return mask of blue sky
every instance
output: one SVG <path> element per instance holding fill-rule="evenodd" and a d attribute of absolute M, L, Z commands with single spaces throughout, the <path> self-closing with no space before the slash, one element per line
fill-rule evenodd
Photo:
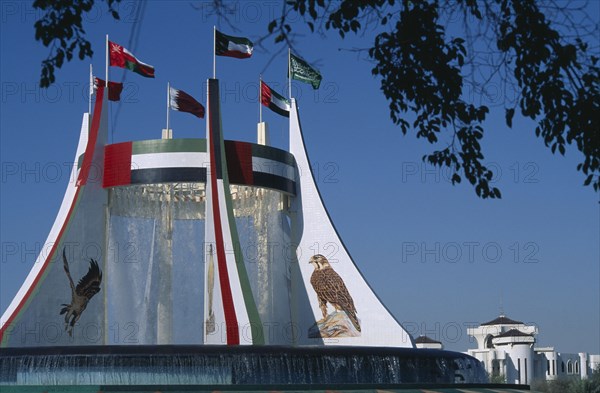
<path fill-rule="evenodd" d="M 320 90 L 314 92 L 309 85 L 294 83 L 309 155 L 318 170 L 317 181 L 334 223 L 364 275 L 390 310 L 414 335 L 425 334 L 444 342 L 448 349 L 463 351 L 476 345 L 466 337 L 466 328 L 495 318 L 502 308 L 509 317 L 539 325 L 538 346 L 555 346 L 558 351 L 600 353 L 600 239 L 598 194 L 583 185 L 583 177 L 575 168 L 581 157 L 571 148 L 565 157 L 553 155 L 533 133 L 535 125 L 516 116 L 512 130 L 505 127 L 503 107 L 514 98 L 503 93 L 502 85 L 493 85 L 489 96 L 475 96 L 475 101 L 491 107 L 483 145 L 488 165 L 497 172 L 494 182 L 502 190 L 502 200 L 479 200 L 469 185 L 451 186 L 448 173 L 422 165 L 421 156 L 433 149 L 425 142 L 402 134 L 389 118 L 387 103 L 379 89 L 379 80 L 371 75 L 371 64 L 346 49 L 370 45 L 371 35 L 340 40 L 337 34 L 311 35 L 302 28 L 296 45 L 301 55 L 318 66 L 324 78 Z M 38 87 L 40 64 L 49 51 L 34 39 L 33 24 L 41 12 L 33 10 L 30 3 L 2 1 L 0 30 L 1 128 L 1 216 L 0 309 L 4 311 L 31 268 L 58 211 L 69 176 L 65 163 L 71 161 L 76 147 L 82 113 L 87 111 L 88 60 L 70 62 L 58 71 L 56 85 L 45 91 Z M 146 6 L 135 48 L 130 48 L 139 59 L 156 67 L 156 80 L 127 73 L 122 104 L 111 104 L 112 141 L 157 139 L 165 126 L 166 83 L 186 91 L 204 103 L 205 81 L 212 73 L 212 26 L 219 23 L 203 3 L 151 1 Z M 285 93 L 287 55 L 281 54 L 268 63 L 279 46 L 266 42 L 270 54 L 258 49 L 250 60 L 217 58 L 217 76 L 221 81 L 225 138 L 254 141 L 258 116 L 257 91 L 259 73 L 277 91 Z M 127 48 L 135 19 L 135 3 L 126 0 L 120 5 L 122 21 L 114 21 L 101 6 L 85 18 L 85 29 L 95 52 L 91 63 L 104 76 L 104 34 Z M 265 33 L 268 22 L 279 13 L 279 1 L 238 2 L 230 18 L 241 31 L 236 33 L 225 22 L 219 25 L 223 32 L 256 39 Z M 204 137 L 205 123 L 186 113 L 170 113 L 174 137 Z M 274 145 L 287 147 L 287 122 L 266 110 L 263 117 L 270 123 Z M 111 69 L 111 80 L 121 80 L 124 70 Z M 589 15 L 598 15 L 596 3 Z M 8 252 L 16 245 L 18 253 Z"/>

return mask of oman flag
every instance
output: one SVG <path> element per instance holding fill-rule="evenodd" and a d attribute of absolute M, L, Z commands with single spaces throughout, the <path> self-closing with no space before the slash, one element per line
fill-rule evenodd
<path fill-rule="evenodd" d="M 154 67 L 144 63 L 137 59 L 134 55 L 121 45 L 109 41 L 110 55 L 110 66 L 113 66 L 127 69 L 135 72 L 145 77 L 154 78 L 155 74 Z"/>

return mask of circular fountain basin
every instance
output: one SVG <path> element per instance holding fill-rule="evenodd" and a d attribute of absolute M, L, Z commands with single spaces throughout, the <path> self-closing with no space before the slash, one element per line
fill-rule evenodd
<path fill-rule="evenodd" d="M 20 348 L 0 348 L 0 386 L 8 387 L 25 386 L 131 386 L 155 386 L 195 386 L 202 390 L 225 390 L 231 386 L 245 390 L 274 390 L 295 388 L 313 390 L 322 387 L 341 389 L 406 389 L 421 386 L 443 389 L 465 387 L 471 390 L 486 386 L 487 376 L 480 362 L 468 355 L 456 352 L 427 349 L 360 347 L 335 347 L 221 346 L 99 346 Z M 513 389 L 524 389 L 524 386 L 512 386 Z M 161 391 L 154 388 L 150 391 Z"/>

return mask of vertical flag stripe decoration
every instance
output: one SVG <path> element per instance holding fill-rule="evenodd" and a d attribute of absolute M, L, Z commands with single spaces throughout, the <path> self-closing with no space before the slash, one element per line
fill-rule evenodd
<path fill-rule="evenodd" d="M 155 76 L 155 72 L 154 67 L 148 64 L 144 63 L 137 59 L 134 55 L 121 45 L 109 41 L 109 48 L 110 66 L 113 66 L 127 69 L 137 73 L 145 77 L 154 78 Z"/>
<path fill-rule="evenodd" d="M 261 101 L 262 105 L 266 106 L 274 112 L 280 115 L 285 117 L 289 117 L 290 107 L 290 102 L 282 96 L 273 90 L 265 83 L 261 80 Z"/>
<path fill-rule="evenodd" d="M 120 97 L 123 89 L 123 83 L 109 81 L 108 86 L 109 86 L 108 95 L 108 100 L 113 101 L 120 101 Z M 94 90 L 98 89 L 100 87 L 105 87 L 106 83 L 104 80 L 94 76 Z"/>
<path fill-rule="evenodd" d="M 208 87 L 209 91 L 207 103 L 209 114 L 207 121 L 207 149 L 209 154 L 211 170 L 208 174 L 206 189 L 207 201 L 207 210 L 212 207 L 211 212 L 207 212 L 207 218 L 212 212 L 212 220 L 206 219 L 206 233 L 213 233 L 214 237 L 216 252 L 218 279 L 224 315 L 226 340 L 227 345 L 238 345 L 240 341 L 238 320 L 229 276 L 223 236 L 223 222 L 221 211 L 221 199 L 219 195 L 219 188 L 223 186 L 223 180 L 221 138 L 221 128 L 219 108 L 218 81 L 212 78 Z"/>
<path fill-rule="evenodd" d="M 204 118 L 205 114 L 205 107 L 201 104 L 190 95 L 183 91 L 170 87 L 169 90 L 169 105 L 171 109 L 192 114 L 199 118 Z"/>
<path fill-rule="evenodd" d="M 289 65 L 291 78 L 306 83 L 313 85 L 313 89 L 318 89 L 320 85 L 322 78 L 321 74 L 316 70 L 309 65 L 306 61 L 292 54 L 290 56 L 290 63 Z"/>
<path fill-rule="evenodd" d="M 260 345 L 264 344 L 264 332 L 248 276 L 242 250 L 238 247 L 239 243 L 239 237 L 233 209 L 233 203 L 231 195 L 227 162 L 227 155 L 221 125 L 219 89 L 218 79 L 209 79 L 208 90 L 208 96 L 207 147 L 209 151 L 211 169 L 207 174 L 207 209 L 212 210 L 212 223 L 207 212 L 206 229 L 207 239 L 209 243 L 214 239 L 217 259 L 216 264 L 225 322 L 227 345 L 247 344 Z M 246 150 L 245 156 L 251 155 L 251 150 Z M 218 335 L 213 338 L 218 340 L 222 336 Z M 233 254 L 228 250 L 233 250 Z"/>
<path fill-rule="evenodd" d="M 243 59 L 251 57 L 253 52 L 253 43 L 247 38 L 230 36 L 222 33 L 217 30 L 215 32 L 215 55 L 220 56 L 234 57 L 235 58 Z"/>

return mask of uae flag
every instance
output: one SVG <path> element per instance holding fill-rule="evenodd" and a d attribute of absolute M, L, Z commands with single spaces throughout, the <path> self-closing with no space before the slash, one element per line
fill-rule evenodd
<path fill-rule="evenodd" d="M 253 43 L 249 39 L 242 37 L 235 37 L 224 34 L 215 29 L 215 55 L 231 57 L 242 59 L 251 57 L 253 50 Z"/>
<path fill-rule="evenodd" d="M 273 111 L 278 114 L 285 117 L 289 117 L 290 107 L 290 102 L 282 96 L 273 90 L 265 83 L 261 80 L 261 101 L 262 105 L 269 107 Z"/>
<path fill-rule="evenodd" d="M 113 101 L 120 101 L 121 93 L 123 89 L 123 83 L 109 81 L 108 88 L 109 86 L 109 91 L 108 100 Z M 94 89 L 97 89 L 99 87 L 105 87 L 106 85 L 104 80 L 94 76 Z"/>
<path fill-rule="evenodd" d="M 134 55 L 121 45 L 109 41 L 110 62 L 110 66 L 113 66 L 127 69 L 137 73 L 145 77 L 154 78 L 155 76 L 155 72 L 154 67 L 138 60 Z"/>
<path fill-rule="evenodd" d="M 289 63 L 291 77 L 302 82 L 311 84 L 313 87 L 313 89 L 318 89 L 320 85 L 322 78 L 321 74 L 316 70 L 309 65 L 306 61 L 292 54 L 291 53 L 290 60 L 290 65 Z"/>
<path fill-rule="evenodd" d="M 197 101 L 193 97 L 181 90 L 173 89 L 175 88 L 170 87 L 169 92 L 169 104 L 170 108 L 179 111 L 190 113 L 200 118 L 204 118 L 205 112 L 205 108 Z"/>

